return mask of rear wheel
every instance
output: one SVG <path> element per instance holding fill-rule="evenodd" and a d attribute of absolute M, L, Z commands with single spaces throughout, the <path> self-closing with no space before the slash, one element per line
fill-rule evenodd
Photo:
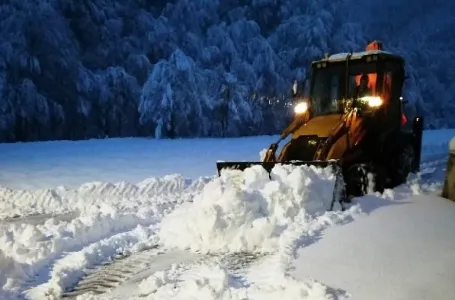
<path fill-rule="evenodd" d="M 394 165 L 394 170 L 392 170 L 392 184 L 395 186 L 405 183 L 409 174 L 412 173 L 415 160 L 415 152 L 413 147 L 411 143 L 407 143 L 401 152 L 398 156 L 395 164 Z"/>

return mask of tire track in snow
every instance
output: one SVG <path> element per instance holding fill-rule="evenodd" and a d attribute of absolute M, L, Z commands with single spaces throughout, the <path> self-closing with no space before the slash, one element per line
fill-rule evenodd
<path fill-rule="evenodd" d="M 206 255 L 182 251 L 164 251 L 155 246 L 154 248 L 143 252 L 135 253 L 129 256 L 123 257 L 119 257 L 112 262 L 91 270 L 80 280 L 76 286 L 62 294 L 61 299 L 66 300 L 71 300 L 88 293 L 99 295 L 107 293 L 116 290 L 128 289 L 128 285 L 136 284 L 159 271 L 165 271 L 171 268 L 171 264 L 178 264 L 182 263 L 191 265 L 216 263 L 218 265 L 226 269 L 231 277 L 236 281 L 237 285 L 245 286 L 249 284 L 247 278 L 246 271 L 251 264 L 266 256 L 265 254 L 241 252 L 239 253 L 217 254 L 210 254 Z"/>
<path fill-rule="evenodd" d="M 119 256 L 113 260 L 113 261 L 102 266 L 88 271 L 86 276 L 82 278 L 74 288 L 62 294 L 61 299 L 75 299 L 79 296 L 87 293 L 102 294 L 107 292 L 115 288 L 124 282 L 126 282 L 142 271 L 150 269 L 153 267 L 153 263 L 158 259 L 163 258 L 163 253 L 158 251 L 155 246 L 155 248 L 131 255 L 127 256 Z"/>

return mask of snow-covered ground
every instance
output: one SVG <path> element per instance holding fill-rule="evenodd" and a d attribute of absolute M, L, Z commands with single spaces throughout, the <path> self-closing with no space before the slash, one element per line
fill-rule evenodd
<path fill-rule="evenodd" d="M 328 169 L 276 167 L 271 180 L 262 168 L 251 168 L 246 173 L 228 172 L 217 178 L 215 164 L 216 160 L 258 160 L 260 152 L 277 137 L 160 141 L 145 139 L 120 139 L 78 142 L 58 142 L 0 145 L 0 292 L 0 299 L 55 299 L 77 286 L 72 296 L 95 289 L 104 294 L 82 295 L 78 299 L 376 299 L 455 299 L 455 261 L 453 232 L 455 228 L 455 204 L 439 198 L 449 141 L 455 130 L 425 131 L 422 174 L 408 183 L 382 195 L 371 194 L 356 200 L 348 210 L 327 212 L 335 179 Z M 119 255 L 127 257 L 100 266 Z"/>
<path fill-rule="evenodd" d="M 301 248 L 298 252 L 298 258 L 294 264 L 296 269 L 291 274 L 298 279 L 311 278 L 322 282 L 334 288 L 340 288 L 352 294 L 352 299 L 455 299 L 455 239 L 453 238 L 455 230 L 455 203 L 436 196 L 409 196 L 410 192 L 404 186 L 383 199 L 373 196 L 365 196 L 361 206 L 369 215 L 344 226 L 328 229 L 321 240 L 310 247 Z"/>
<path fill-rule="evenodd" d="M 111 182 L 127 181 L 132 183 L 136 183 L 151 177 L 160 177 L 170 174 L 177 173 L 187 178 L 196 179 L 201 176 L 212 175 L 216 174 L 216 161 L 236 159 L 247 160 L 259 160 L 258 152 L 277 140 L 278 136 L 261 136 L 259 137 L 215 139 L 191 139 L 159 140 L 144 138 L 134 138 L 76 141 L 40 142 L 34 143 L 0 144 L 0 185 L 20 189 L 35 189 L 52 188 L 62 185 L 75 188 L 85 183 L 94 181 Z"/>

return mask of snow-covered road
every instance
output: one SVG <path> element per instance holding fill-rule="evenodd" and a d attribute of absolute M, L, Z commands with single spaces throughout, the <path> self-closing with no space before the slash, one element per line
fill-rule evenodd
<path fill-rule="evenodd" d="M 372 241 L 383 241 L 382 247 L 406 249 L 419 238 L 434 242 L 426 248 L 427 253 L 438 254 L 427 259 L 432 265 L 428 273 L 416 278 L 421 283 L 431 283 L 438 266 L 455 264 L 452 255 L 442 255 L 441 247 L 455 247 L 448 237 L 452 236 L 455 219 L 449 218 L 451 206 L 447 202 L 414 195 L 436 194 L 441 187 L 445 166 L 445 152 L 450 134 L 438 132 L 425 138 L 422 174 L 405 185 L 381 195 L 372 194 L 358 199 L 348 211 L 326 212 L 335 178 L 330 172 L 304 167 L 292 169 L 277 167 L 272 181 L 261 168 L 253 168 L 244 174 L 244 183 L 240 183 L 239 174 L 230 172 L 220 177 L 199 170 L 210 177 L 185 178 L 180 175 L 169 175 L 142 180 L 136 184 L 128 174 L 134 171 L 121 164 L 125 180 L 117 183 L 101 182 L 85 183 L 76 188 L 72 180 L 65 181 L 65 173 L 58 168 L 45 171 L 46 180 L 42 189 L 16 189 L 21 183 L 0 187 L 0 288 L 0 299 L 56 299 L 60 297 L 84 299 L 344 299 L 373 299 L 369 292 L 376 293 L 376 298 L 399 299 L 416 286 L 410 280 L 391 286 L 389 281 L 380 281 L 377 288 L 364 286 L 374 281 L 363 277 L 369 272 L 363 268 L 349 268 L 343 262 L 343 256 L 352 264 L 375 262 L 372 266 L 376 268 L 382 263 L 371 258 L 371 251 L 379 251 Z M 390 218 L 398 218 L 415 238 L 388 238 L 382 232 L 381 221 L 394 224 Z M 427 235 L 417 236 L 419 231 L 429 235 L 428 226 L 423 208 L 434 205 L 430 218 L 443 217 L 440 224 L 451 232 L 442 229 L 433 239 Z M 438 277 L 438 291 L 428 289 L 418 297 L 450 295 L 452 284 L 450 271 L 445 280 Z M 9 161 L 0 177 L 7 178 L 8 165 L 16 171 L 26 166 Z M 401 255 L 410 259 L 402 263 L 402 269 L 408 265 L 409 272 L 419 270 L 409 266 L 417 256 Z M 327 276 L 327 269 L 350 273 L 345 276 Z M 367 248 L 354 238 L 362 235 L 371 241 Z M 232 152 L 229 157 L 212 157 L 211 166 L 218 159 L 237 159 L 236 153 Z M 410 211 L 394 209 L 406 203 L 413 203 Z M 399 251 L 378 257 L 386 262 Z M 343 234 L 351 243 L 342 246 Z M 405 218 L 400 213 L 416 214 Z M 330 264 L 321 262 L 331 256 Z M 349 245 L 357 250 L 352 256 Z M 405 293 L 393 293 L 398 287 Z M 411 276 L 404 270 L 400 276 Z M 394 272 L 393 268 L 385 268 L 386 272 Z M 248 147 L 244 138 L 241 147 Z M 262 148 L 255 148 L 257 157 Z M 394 281 L 393 274 L 384 274 Z M 189 147 L 196 147 L 194 139 Z M 176 164 L 176 170 L 185 166 Z M 333 256 L 334 247 L 338 255 Z"/>

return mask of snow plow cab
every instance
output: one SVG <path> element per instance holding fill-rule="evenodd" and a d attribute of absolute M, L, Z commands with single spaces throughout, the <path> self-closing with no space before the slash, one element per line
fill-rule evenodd
<path fill-rule="evenodd" d="M 376 41 L 367 46 L 366 51 L 354 53 L 340 53 L 312 62 L 310 79 L 294 85 L 293 92 L 293 105 L 295 112 L 295 120 L 283 132 L 279 141 L 270 146 L 262 162 L 217 162 L 218 175 L 224 169 L 236 169 L 243 170 L 254 165 L 262 165 L 269 173 L 275 164 L 310 165 L 321 167 L 332 167 L 339 179 L 338 185 L 345 187 L 334 192 L 334 201 L 342 201 L 365 194 L 369 186 L 381 193 L 385 187 L 391 188 L 405 182 L 408 174 L 419 170 L 423 124 L 423 119 L 420 115 L 413 119 L 412 124 L 407 124 L 407 119 L 403 112 L 402 88 L 405 78 L 404 59 L 400 56 L 382 50 L 382 44 Z M 283 147 L 280 153 L 276 156 L 279 142 L 283 141 L 290 134 L 291 138 Z"/>

